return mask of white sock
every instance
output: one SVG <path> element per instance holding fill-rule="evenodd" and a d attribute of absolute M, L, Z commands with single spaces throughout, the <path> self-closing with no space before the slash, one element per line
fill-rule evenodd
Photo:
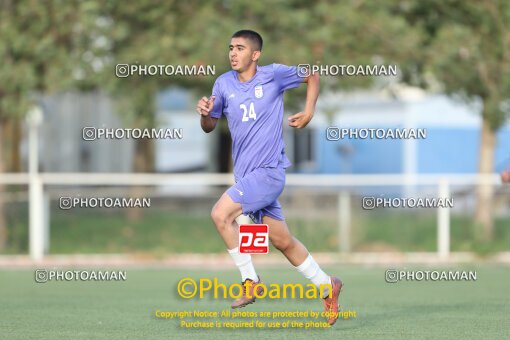
<path fill-rule="evenodd" d="M 232 249 L 228 249 L 229 253 L 233 259 L 236 265 L 239 268 L 242 278 L 243 283 L 246 279 L 250 279 L 256 282 L 259 280 L 252 262 L 250 254 L 239 253 L 238 247 Z"/>
<path fill-rule="evenodd" d="M 308 256 L 302 264 L 296 267 L 298 271 L 304 275 L 308 279 L 310 279 L 315 286 L 320 289 L 320 285 L 332 284 L 329 276 L 320 268 L 318 264 L 313 258 L 310 254 Z M 323 290 L 321 293 L 321 298 L 329 295 L 330 291 L 329 287 L 323 285 Z"/>

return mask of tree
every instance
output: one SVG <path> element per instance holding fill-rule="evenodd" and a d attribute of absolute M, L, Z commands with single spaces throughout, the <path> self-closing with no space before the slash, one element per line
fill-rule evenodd
<path fill-rule="evenodd" d="M 0 173 L 6 171 L 15 171 L 20 169 L 18 150 L 20 134 L 16 134 L 28 108 L 37 103 L 37 95 L 71 87 L 77 79 L 76 69 L 88 69 L 81 56 L 88 42 L 86 35 L 88 19 L 94 14 L 89 2 L 82 2 L 77 1 L 50 1 L 46 2 L 30 1 L 0 1 L 0 59 L 2 63 L 0 70 Z M 3 202 L 0 200 L 0 251 L 5 247 L 7 240 L 7 229 Z M 0 187 L 0 191 L 5 191 L 6 187 Z"/>
<path fill-rule="evenodd" d="M 483 105 L 479 157 L 479 174 L 490 174 L 494 173 L 494 159 L 495 135 L 504 122 L 510 110 L 508 103 L 510 90 L 510 24 L 510 2 L 503 0 L 487 0 L 474 2 L 454 0 L 444 1 L 435 0 L 426 2 L 415 1 L 409 2 L 401 2 L 399 9 L 408 20 L 423 31 L 423 53 L 419 67 L 423 76 L 431 75 L 439 81 L 446 93 L 462 96 L 467 102 L 481 101 Z M 492 207 L 493 185 L 479 184 L 477 190 L 477 207 L 475 215 L 476 222 L 482 226 L 482 240 L 487 241 L 493 237 L 493 218 Z"/>

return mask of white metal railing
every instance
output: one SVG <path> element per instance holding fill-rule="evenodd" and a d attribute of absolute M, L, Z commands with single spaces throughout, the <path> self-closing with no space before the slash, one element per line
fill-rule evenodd
<path fill-rule="evenodd" d="M 43 258 L 48 236 L 49 221 L 48 210 L 48 201 L 44 189 L 44 185 L 100 185 L 104 186 L 115 185 L 132 186 L 141 185 L 162 186 L 166 185 L 179 186 L 197 186 L 232 185 L 234 182 L 232 174 L 193 173 L 189 174 L 157 174 L 107 173 L 39 173 L 33 171 L 29 173 L 6 173 L 0 174 L 0 184 L 10 185 L 29 184 L 29 205 L 30 209 L 29 230 L 29 252 L 32 259 L 36 261 Z M 437 186 L 438 198 L 450 198 L 450 189 L 451 185 L 501 184 L 498 174 L 481 175 L 449 174 L 417 175 L 410 176 L 405 174 L 363 175 L 316 175 L 288 174 L 286 183 L 288 187 L 327 188 L 333 189 L 338 192 L 338 221 L 339 251 L 344 252 L 350 252 L 351 226 L 351 197 L 345 188 L 365 186 L 416 186 L 420 185 Z M 450 208 L 437 208 L 437 253 L 439 257 L 448 258 L 450 251 Z"/>
<path fill-rule="evenodd" d="M 446 179 L 449 184 L 454 185 L 495 184 L 501 184 L 499 174 L 490 174 L 486 175 L 446 173 L 444 174 L 421 174 L 417 175 L 395 174 L 330 175 L 288 174 L 286 184 L 292 186 L 315 187 L 348 186 L 370 186 L 437 185 L 441 179 Z M 37 173 L 44 184 L 53 185 L 172 185 L 227 185 L 232 184 L 234 180 L 232 174 L 199 173 L 170 174 L 138 173 Z M 0 184 L 29 184 L 30 173 L 0 173 Z"/>

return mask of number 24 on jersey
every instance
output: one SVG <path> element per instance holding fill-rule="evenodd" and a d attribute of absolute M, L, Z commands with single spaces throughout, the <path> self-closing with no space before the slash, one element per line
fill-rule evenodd
<path fill-rule="evenodd" d="M 249 110 L 245 104 L 241 104 L 240 107 L 243 111 L 242 123 L 243 122 L 247 122 L 251 119 L 256 120 L 257 116 L 255 111 L 253 101 L 249 106 Z"/>

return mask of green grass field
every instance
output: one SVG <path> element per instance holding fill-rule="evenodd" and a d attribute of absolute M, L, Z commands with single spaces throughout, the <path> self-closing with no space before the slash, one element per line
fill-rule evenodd
<path fill-rule="evenodd" d="M 228 308 L 231 300 L 205 298 L 188 300 L 178 297 L 176 290 L 177 282 L 183 278 L 218 277 L 223 284 L 238 283 L 238 273 L 232 270 L 226 271 L 181 270 L 175 269 L 127 270 L 127 280 L 123 282 L 61 282 L 35 283 L 33 270 L 0 271 L 0 335 L 6 339 L 126 339 L 156 338 L 185 339 L 244 339 L 248 337 L 264 339 L 286 338 L 299 339 L 357 339 L 376 338 L 427 339 L 442 338 L 503 339 L 509 335 L 510 296 L 508 286 L 510 271 L 508 267 L 473 265 L 461 269 L 477 271 L 477 282 L 412 282 L 386 283 L 384 279 L 385 268 L 370 268 L 349 266 L 325 269 L 339 274 L 346 284 L 341 296 L 342 309 L 356 311 L 358 317 L 340 321 L 331 329 L 245 329 L 241 330 L 223 329 L 180 329 L 178 319 L 156 319 L 155 310 L 170 311 L 203 310 L 219 312 Z M 243 309 L 243 311 L 321 311 L 320 301 L 289 299 L 274 300 L 264 299 Z M 309 283 L 290 267 L 260 269 L 259 273 L 266 283 Z"/>

